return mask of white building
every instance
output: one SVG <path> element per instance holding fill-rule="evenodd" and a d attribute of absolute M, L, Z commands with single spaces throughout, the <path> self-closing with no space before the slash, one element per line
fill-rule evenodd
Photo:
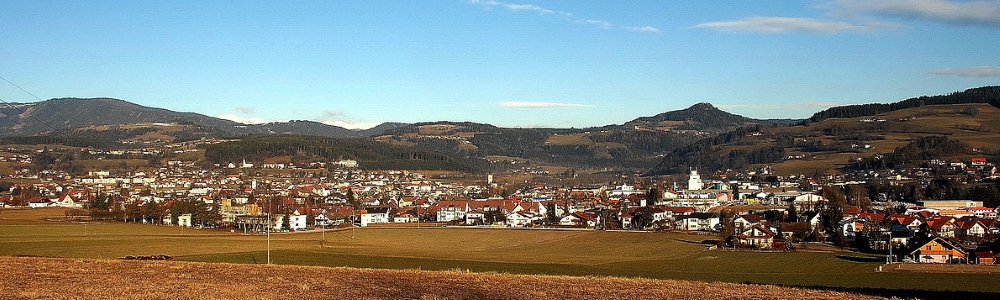
<path fill-rule="evenodd" d="M 697 191 L 697 190 L 701 190 L 703 188 L 703 184 L 699 175 L 696 170 L 691 170 L 691 171 L 688 182 L 688 190 Z"/>

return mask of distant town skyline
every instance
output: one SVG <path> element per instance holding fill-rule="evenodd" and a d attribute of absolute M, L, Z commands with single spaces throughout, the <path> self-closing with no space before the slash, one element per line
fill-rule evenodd
<path fill-rule="evenodd" d="M 384 122 L 469 121 L 508 127 L 587 127 L 614 124 L 707 102 L 729 112 L 755 118 L 806 118 L 816 111 L 839 105 L 895 101 L 923 95 L 945 94 L 974 87 L 1000 84 L 1000 1 L 893 0 L 765 1 L 529 1 L 455 0 L 425 1 L 37 1 L 16 0 L 0 2 L 0 25 L 6 37 L 0 47 L 0 75 L 11 82 L 0 82 L 0 98 L 7 102 L 28 102 L 65 97 L 113 97 L 148 106 L 210 115 L 247 123 L 295 120 L 312 120 L 347 128 L 368 128 Z"/>

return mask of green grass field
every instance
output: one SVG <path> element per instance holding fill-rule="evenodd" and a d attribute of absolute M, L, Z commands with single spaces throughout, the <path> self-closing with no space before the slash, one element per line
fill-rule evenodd
<path fill-rule="evenodd" d="M 272 260 L 275 264 L 435 270 L 466 270 L 478 272 L 588 276 L 606 276 L 770 284 L 872 291 L 897 290 L 957 291 L 999 293 L 1000 288 L 994 284 L 999 276 L 984 274 L 874 272 L 881 258 L 843 251 L 772 253 L 717 250 L 706 250 L 703 241 L 714 237 L 671 233 L 633 233 L 625 232 L 431 228 L 425 229 L 363 229 L 271 235 Z M 180 260 L 191 261 L 259 264 L 267 262 L 267 240 L 265 236 L 139 224 L 49 222 L 20 216 L 26 214 L 40 215 L 36 210 L 0 210 L 0 255 L 84 258 L 114 258 L 130 255 L 166 254 Z"/>

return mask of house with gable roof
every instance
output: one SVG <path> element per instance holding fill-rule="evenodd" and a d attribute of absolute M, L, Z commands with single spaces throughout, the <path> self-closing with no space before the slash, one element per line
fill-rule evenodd
<path fill-rule="evenodd" d="M 936 236 L 925 242 L 916 244 L 907 254 L 910 258 L 917 262 L 926 263 L 961 263 L 965 261 L 966 257 L 966 251 L 948 241 L 944 238 Z"/>
<path fill-rule="evenodd" d="M 986 234 L 987 230 L 986 226 L 980 221 L 976 218 L 961 218 L 955 221 L 955 223 L 957 232 L 955 233 L 959 236 L 974 237 L 982 237 Z"/>
<path fill-rule="evenodd" d="M 771 249 L 776 235 L 771 229 L 760 224 L 755 224 L 753 225 L 738 232 L 740 232 L 737 236 L 737 241 L 739 246 L 744 248 Z"/>

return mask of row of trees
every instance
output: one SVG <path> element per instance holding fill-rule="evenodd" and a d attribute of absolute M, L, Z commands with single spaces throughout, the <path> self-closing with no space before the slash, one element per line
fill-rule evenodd
<path fill-rule="evenodd" d="M 89 205 L 88 209 L 93 220 L 106 221 L 161 223 L 167 219 L 173 224 L 178 224 L 179 216 L 190 214 L 192 225 L 196 224 L 201 227 L 216 227 L 221 225 L 222 219 L 219 204 L 210 205 L 197 199 L 189 199 L 175 200 L 168 205 L 164 203 L 149 201 L 142 203 L 135 201 L 126 201 L 124 197 L 116 195 L 99 194 Z"/>
<path fill-rule="evenodd" d="M 807 120 L 803 122 L 804 124 L 821 121 L 830 118 L 853 118 L 865 116 L 872 116 L 898 110 L 917 107 L 925 105 L 960 104 L 971 103 L 988 103 L 993 104 L 998 102 L 1000 98 L 1000 86 L 987 86 L 967 90 L 962 92 L 957 92 L 946 95 L 916 97 L 893 103 L 887 104 L 878 103 L 835 107 L 818 112 Z"/>

